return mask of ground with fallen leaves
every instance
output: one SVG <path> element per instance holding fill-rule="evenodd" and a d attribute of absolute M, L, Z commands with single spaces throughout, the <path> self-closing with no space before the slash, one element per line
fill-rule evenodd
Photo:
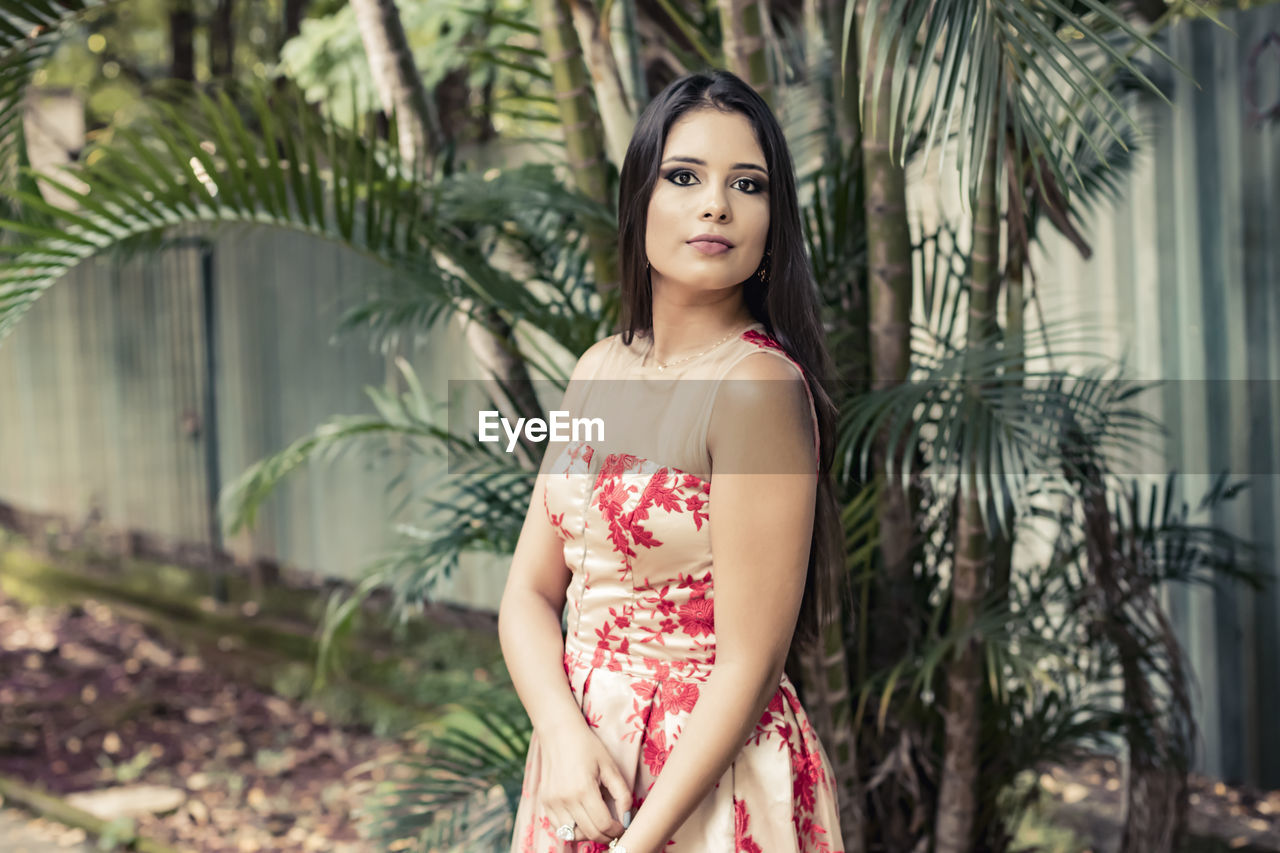
<path fill-rule="evenodd" d="M 402 754 L 403 742 L 357 725 L 338 724 L 312 705 L 249 685 L 204 658 L 182 652 L 152 630 L 90 600 L 81 606 L 27 607 L 0 593 L 0 772 L 62 794 L 132 784 L 168 785 L 186 792 L 184 805 L 164 816 L 139 818 L 139 831 L 183 851 L 219 853 L 330 851 L 334 853 L 372 853 L 378 846 L 360 835 L 360 808 L 372 783 L 387 778 L 385 763 Z M 1046 767 L 1039 780 L 1055 826 L 1075 832 L 1076 840 L 1040 839 L 1047 851 L 1114 850 L 1120 827 L 1121 782 L 1115 761 L 1101 758 L 1069 767 Z M 1280 791 L 1260 792 L 1192 776 L 1188 825 L 1195 838 L 1187 851 L 1280 851 Z M 37 835 L 64 848 L 85 840 L 83 832 L 36 820 Z M 0 816 L 12 822 L 16 813 L 6 809 Z"/>
<path fill-rule="evenodd" d="M 1263 791 L 1233 786 L 1195 774 L 1190 774 L 1185 851 L 1280 851 L 1280 791 Z M 1089 839 L 1093 850 L 1118 850 L 1122 827 L 1122 784 L 1117 761 L 1109 758 L 1095 758 L 1070 767 L 1052 766 L 1040 775 L 1040 787 L 1054 804 L 1052 810 L 1054 823 L 1074 830 L 1078 836 Z"/>
<path fill-rule="evenodd" d="M 186 803 L 166 816 L 138 818 L 138 831 L 182 850 L 247 853 L 251 851 L 366 851 L 374 848 L 359 837 L 356 816 L 369 783 L 386 775 L 376 760 L 395 757 L 399 744 L 354 725 L 336 725 L 321 712 L 226 677 L 199 658 L 176 651 L 139 623 L 122 620 L 101 604 L 87 602 L 83 607 L 29 608 L 0 596 L 0 773 L 63 794 L 125 784 L 165 785 L 187 791 Z"/>

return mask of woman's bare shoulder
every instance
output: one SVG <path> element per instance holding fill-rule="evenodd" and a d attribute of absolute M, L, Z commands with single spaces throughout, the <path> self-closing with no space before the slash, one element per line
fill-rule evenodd
<path fill-rule="evenodd" d="M 615 345 L 621 345 L 620 333 L 616 333 L 597 342 L 591 346 L 580 356 L 572 374 L 572 379 L 583 379 L 595 374 L 603 364 L 608 354 Z"/>

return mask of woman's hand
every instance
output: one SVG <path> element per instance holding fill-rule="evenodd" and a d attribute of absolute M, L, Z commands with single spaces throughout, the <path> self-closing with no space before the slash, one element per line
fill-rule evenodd
<path fill-rule="evenodd" d="M 590 728 L 583 724 L 565 728 L 542 738 L 540 797 L 555 829 L 566 824 L 576 824 L 574 840 L 589 840 L 605 844 L 622 834 L 624 827 L 618 818 L 632 809 L 632 792 L 603 743 Z M 613 809 L 606 803 L 605 794 L 609 795 Z"/>

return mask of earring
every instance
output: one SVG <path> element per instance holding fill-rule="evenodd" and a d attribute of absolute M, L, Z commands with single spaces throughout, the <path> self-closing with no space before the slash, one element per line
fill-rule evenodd
<path fill-rule="evenodd" d="M 761 267 L 757 272 L 757 276 L 763 284 L 767 284 L 769 279 L 769 261 L 771 253 L 769 249 L 766 249 Z"/>

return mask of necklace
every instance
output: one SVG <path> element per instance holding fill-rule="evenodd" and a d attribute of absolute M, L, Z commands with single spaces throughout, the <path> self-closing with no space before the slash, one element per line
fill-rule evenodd
<path fill-rule="evenodd" d="M 670 367 L 696 358 L 709 352 L 727 341 L 739 332 L 735 330 L 702 351 L 682 358 L 665 362 L 658 361 L 655 357 L 654 361 L 657 362 L 657 369 L 661 372 Z"/>

